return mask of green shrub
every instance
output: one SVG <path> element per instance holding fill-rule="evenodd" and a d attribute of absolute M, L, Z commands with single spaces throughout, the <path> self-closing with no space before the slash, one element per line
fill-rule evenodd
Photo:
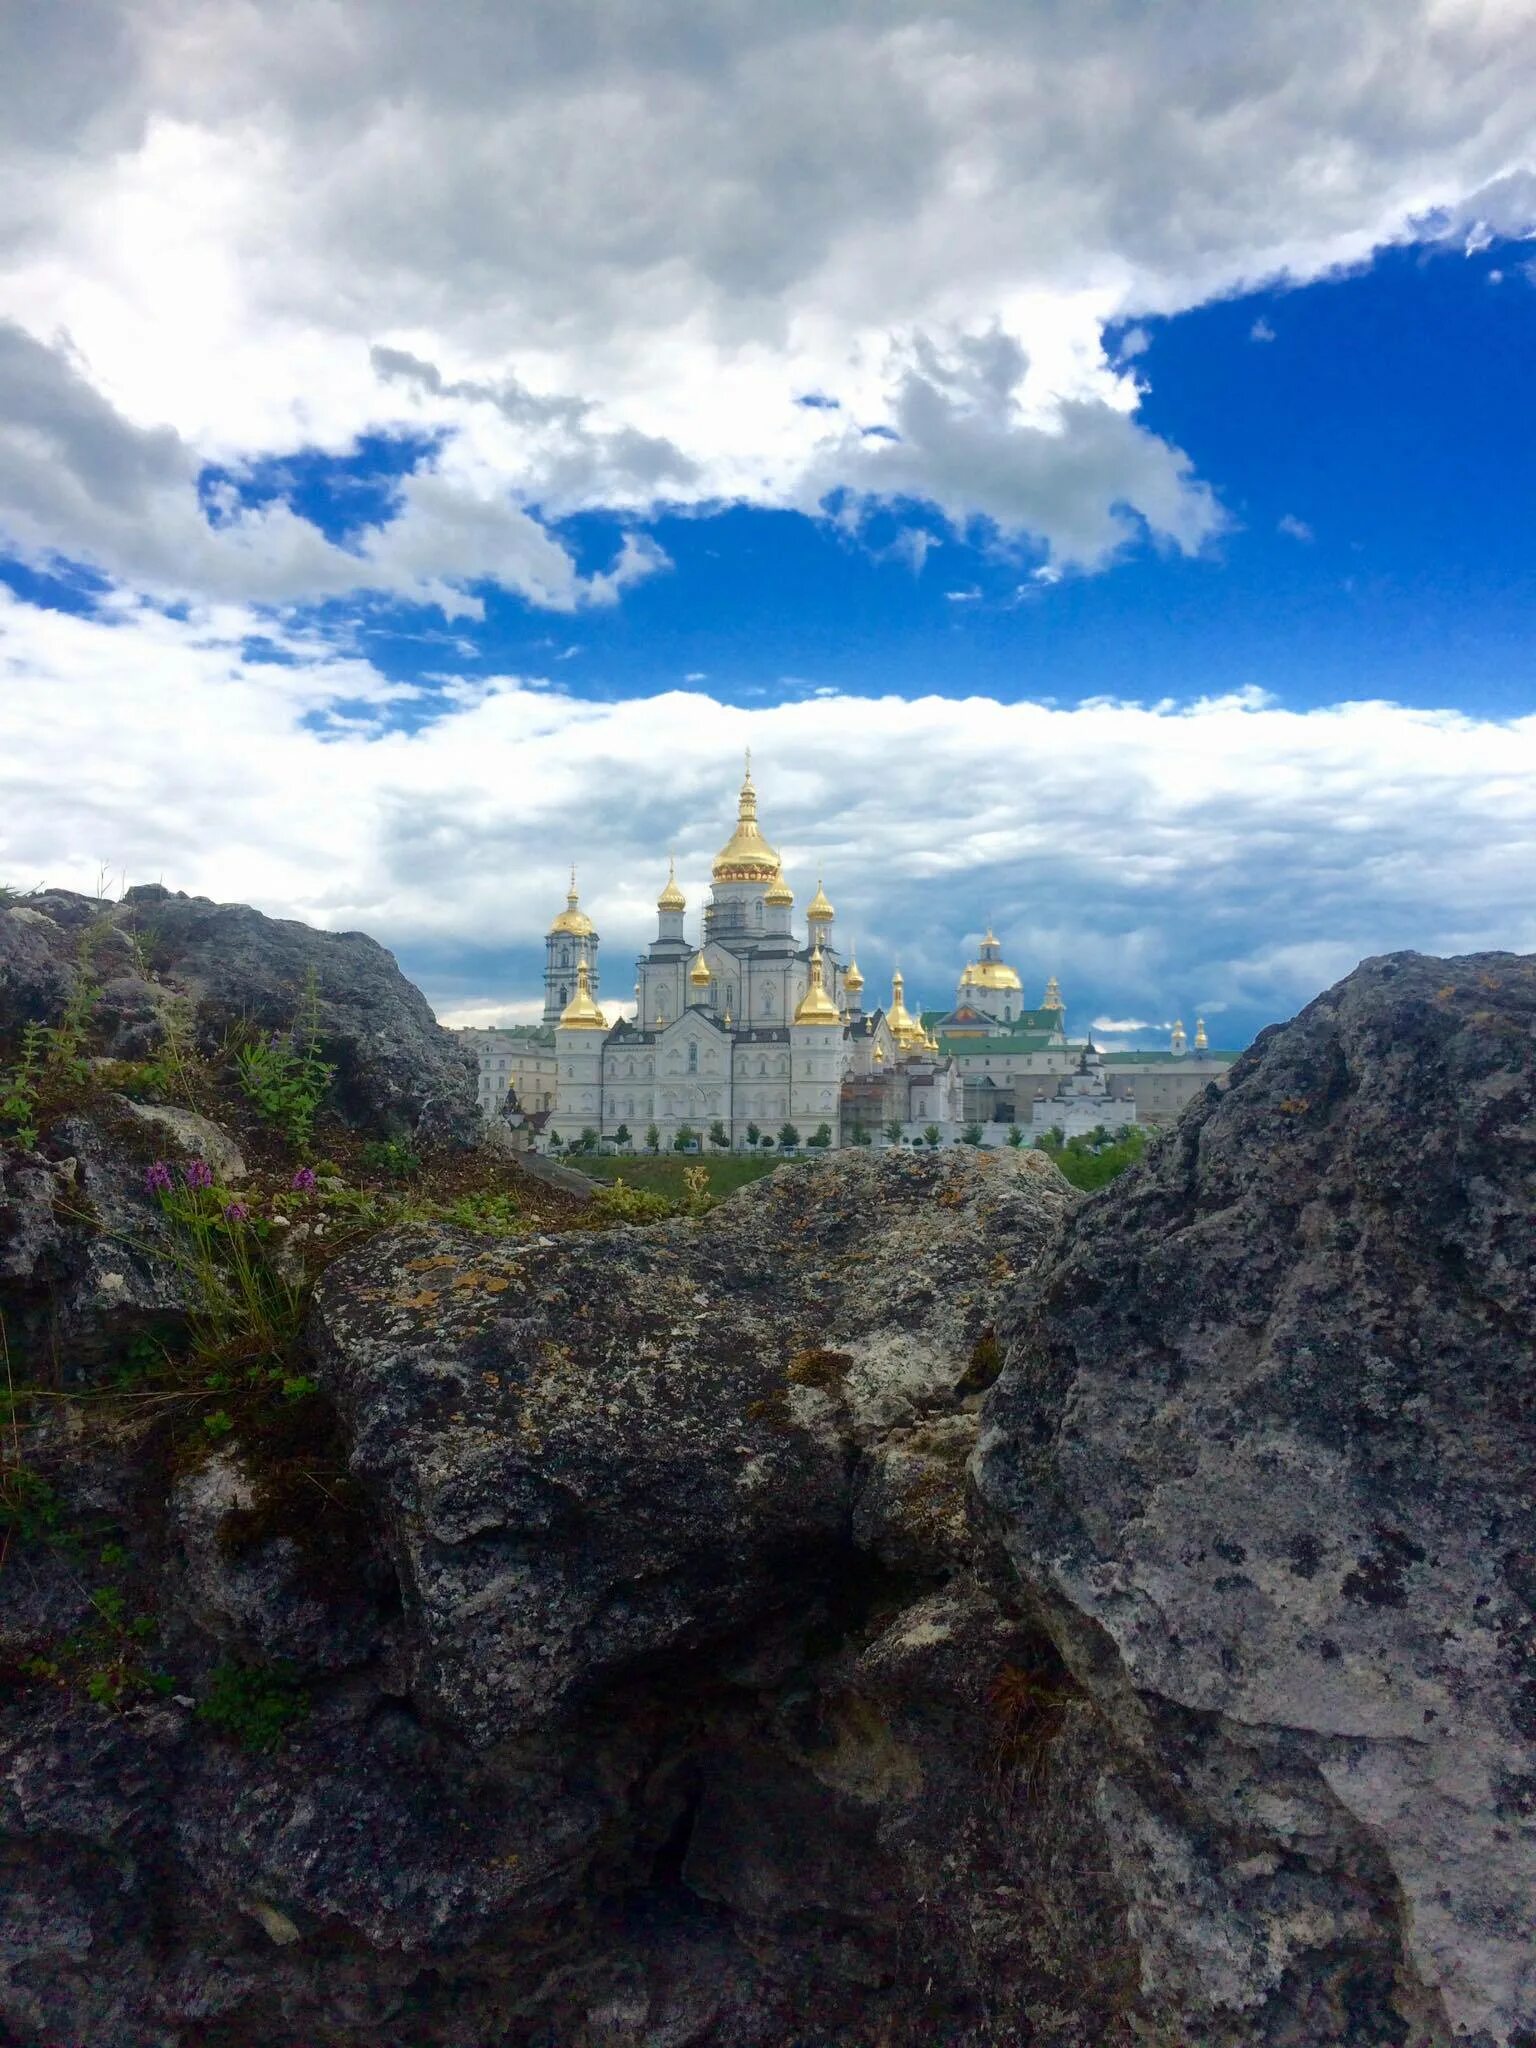
<path fill-rule="evenodd" d="M 37 1114 L 40 1078 L 44 1059 L 46 1032 L 40 1024 L 30 1023 L 24 1028 L 17 1064 L 0 1074 L 0 1128 L 6 1129 L 21 1148 L 29 1150 L 35 1145 L 38 1135 Z"/>
<path fill-rule="evenodd" d="M 626 1222 L 649 1222 L 678 1214 L 678 1203 L 667 1196 L 627 1186 L 621 1178 L 611 1183 L 598 1186 L 588 1205 L 588 1214 L 605 1221 Z"/>
<path fill-rule="evenodd" d="M 269 1753 L 281 1747 L 293 1729 L 309 1714 L 309 1696 L 290 1673 L 276 1667 L 246 1666 L 225 1661 L 213 1670 L 198 1716 L 234 1740 L 251 1755 Z"/>
<path fill-rule="evenodd" d="M 415 1177 L 421 1171 L 422 1161 L 408 1143 L 399 1139 L 371 1141 L 363 1146 L 360 1157 L 364 1170 L 378 1178 L 405 1181 Z"/>
<path fill-rule="evenodd" d="M 320 1056 L 319 1003 L 315 973 L 311 970 L 306 980 L 304 996 L 291 1030 L 241 1048 L 236 1057 L 237 1078 L 243 1091 L 265 1117 L 299 1149 L 309 1144 L 315 1117 L 336 1069 Z"/>

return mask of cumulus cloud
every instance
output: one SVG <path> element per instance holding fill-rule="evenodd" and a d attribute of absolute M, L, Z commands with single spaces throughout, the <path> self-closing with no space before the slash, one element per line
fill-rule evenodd
<path fill-rule="evenodd" d="M 1103 566 L 1138 532 L 1192 550 L 1219 525 L 1219 486 L 1137 421 L 1136 322 L 1274 279 L 1309 279 L 1399 239 L 1525 232 L 1535 219 L 1536 43 L 1519 0 L 1307 0 L 1232 27 L 1220 0 L 1118 1 L 1090 10 L 896 0 L 883 8 L 614 8 L 608 0 L 532 0 L 516 8 L 411 0 L 84 0 L 6 8 L 0 21 L 0 302 L 36 342 L 69 332 L 89 386 L 127 430 L 118 485 L 149 494 L 153 530 L 130 547 L 126 514 L 87 521 L 85 537 L 126 575 L 178 554 L 209 596 L 335 587 L 346 565 L 281 507 L 216 548 L 184 524 L 173 471 L 308 446 L 343 449 L 365 430 L 426 423 L 445 447 L 367 554 L 372 575 L 505 583 L 544 604 L 582 602 L 574 572 L 538 515 L 602 505 L 637 515 L 658 504 L 874 502 L 907 490 L 1080 568 Z M 59 489 L 31 463 L 12 517 L 48 529 Z"/>
<path fill-rule="evenodd" d="M 1289 512 L 1281 516 L 1277 523 L 1277 531 L 1302 543 L 1311 543 L 1315 537 L 1313 530 L 1305 521 Z"/>
<path fill-rule="evenodd" d="M 1276 340 L 1276 330 L 1266 317 L 1260 316 L 1254 320 L 1249 331 L 1249 339 L 1256 343 L 1268 343 Z"/>
<path fill-rule="evenodd" d="M 1180 992 L 1202 988 L 1228 1003 L 1234 1035 L 1293 1008 L 1365 954 L 1396 948 L 1536 947 L 1527 874 L 1536 871 L 1536 718 L 1502 721 L 1367 702 L 1298 714 L 1240 694 L 1173 709 L 1105 702 L 1072 710 L 988 698 L 863 699 L 828 691 L 748 712 L 695 689 L 596 704 L 529 676 L 408 687 L 315 636 L 292 635 L 257 660 L 248 611 L 223 606 L 184 619 L 126 601 L 100 619 L 73 616 L 0 600 L 0 880 L 93 885 L 99 866 L 342 928 L 364 928 L 402 952 L 446 1010 L 527 1000 L 536 986 L 540 938 L 572 858 L 604 939 L 607 994 L 627 990 L 632 955 L 651 935 L 669 847 L 696 916 L 716 846 L 729 830 L 742 745 L 752 745 L 765 825 L 802 897 L 820 871 L 876 990 L 899 953 L 912 992 L 948 1001 L 968 933 L 991 919 L 1033 997 L 1056 972 L 1073 1017 L 1161 1018 L 1190 1008 Z"/>
<path fill-rule="evenodd" d="M 24 557 L 82 559 L 141 592 L 289 605 L 371 589 L 439 603 L 447 613 L 479 611 L 466 586 L 492 580 L 555 610 L 613 602 L 624 587 L 666 565 L 665 553 L 643 536 L 627 536 L 611 569 L 583 578 L 566 548 L 507 497 L 505 486 L 452 448 L 401 478 L 392 515 L 343 549 L 280 500 L 242 510 L 237 492 L 226 485 L 216 497 L 217 521 L 211 523 L 198 496 L 199 459 L 174 428 L 134 426 L 95 389 L 63 345 L 45 346 L 12 321 L 0 320 L 0 538 Z"/>

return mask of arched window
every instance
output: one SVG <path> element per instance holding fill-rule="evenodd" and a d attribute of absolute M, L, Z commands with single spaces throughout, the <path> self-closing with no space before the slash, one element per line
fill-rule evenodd
<path fill-rule="evenodd" d="M 562 969 L 568 969 L 570 965 L 570 950 L 569 946 L 563 944 L 560 951 L 560 965 Z"/>
<path fill-rule="evenodd" d="M 567 985 L 562 984 L 559 990 L 559 994 L 558 999 L 562 1009 L 567 1005 L 569 1000 Z"/>
<path fill-rule="evenodd" d="M 688 1049 L 688 1071 L 695 1074 L 698 1070 L 698 1046 L 696 1042 L 690 1042 Z"/>
<path fill-rule="evenodd" d="M 757 926 L 760 927 L 764 924 L 764 907 L 762 899 L 758 899 L 755 904 L 755 921 Z"/>

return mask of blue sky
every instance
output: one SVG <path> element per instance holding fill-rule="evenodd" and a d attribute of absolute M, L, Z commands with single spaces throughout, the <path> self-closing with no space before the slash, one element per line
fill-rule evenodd
<path fill-rule="evenodd" d="M 569 858 L 605 933 L 605 997 L 623 998 L 671 846 L 695 903 L 730 817 L 741 745 L 755 746 L 765 817 L 804 900 L 820 863 L 874 985 L 896 964 L 935 1002 L 990 919 L 1032 988 L 1058 973 L 1070 1013 L 1146 1043 L 1203 1009 L 1217 1039 L 1239 1043 L 1374 950 L 1536 946 L 1536 686 L 1530 569 L 1536 538 L 1536 59 L 1516 5 L 1361 5 L 1347 21 L 1308 5 L 1243 32 L 1210 0 L 1146 9 L 834 8 L 770 18 L 722 0 L 708 40 L 666 11 L 642 34 L 583 8 L 443 9 L 436 37 L 398 0 L 248 10 L 87 4 L 28 15 L 17 60 L 33 76 L 0 127 L 0 190 L 36 195 L 0 227 L 0 880 L 157 879 L 383 938 L 452 1018 L 525 1015 Z"/>

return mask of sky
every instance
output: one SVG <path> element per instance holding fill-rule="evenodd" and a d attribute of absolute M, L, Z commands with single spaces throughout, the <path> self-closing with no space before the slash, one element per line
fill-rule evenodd
<path fill-rule="evenodd" d="M 625 997 L 672 851 L 696 917 L 750 744 L 764 823 L 803 905 L 821 873 L 875 996 L 898 963 L 912 995 L 939 1007 L 989 923 L 1034 1000 L 1056 974 L 1074 1031 L 1158 1045 L 1175 1015 L 1239 1046 L 1373 953 L 1536 947 L 1536 0 L 1373 0 L 1258 10 L 1215 1 L 792 1 L 490 0 L 10 0 L 0 20 L 0 544 L 0 884 L 116 888 L 150 880 L 381 939 L 449 1022 L 522 1021 L 537 1014 L 543 938 L 572 862 L 602 937 L 604 999 Z"/>

